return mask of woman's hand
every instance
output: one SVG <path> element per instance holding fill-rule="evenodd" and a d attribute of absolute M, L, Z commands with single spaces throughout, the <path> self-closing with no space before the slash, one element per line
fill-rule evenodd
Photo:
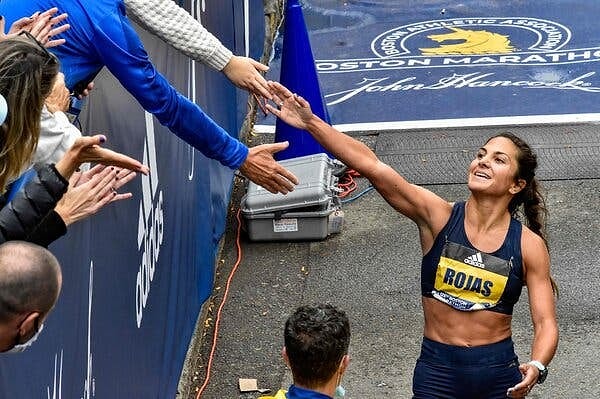
<path fill-rule="evenodd" d="M 79 99 L 83 99 L 83 98 L 88 96 L 93 89 L 94 87 L 94 82 L 90 82 L 83 90 L 80 94 L 77 94 L 77 98 Z"/>
<path fill-rule="evenodd" d="M 54 113 L 58 111 L 65 112 L 69 109 L 70 101 L 70 95 L 69 91 L 66 87 L 63 73 L 59 73 L 56 78 L 53 88 L 49 96 L 45 99 L 45 104 L 48 110 L 52 113 Z"/>
<path fill-rule="evenodd" d="M 136 176 L 136 173 L 129 170 L 112 167 L 107 167 L 103 165 L 97 165 L 86 172 L 76 172 L 70 177 L 68 190 L 57 204 L 55 210 L 61 217 L 67 226 L 94 214 L 107 204 L 132 197 L 132 193 L 126 193 L 118 194 L 117 190 Z"/>
<path fill-rule="evenodd" d="M 57 162 L 55 166 L 57 170 L 64 178 L 69 179 L 75 171 L 82 163 L 91 162 L 106 165 L 110 165 L 135 171 L 145 174 L 149 173 L 149 168 L 140 162 L 126 155 L 107 149 L 99 146 L 106 141 L 105 135 L 96 135 L 94 136 L 85 136 L 77 139 L 61 160 Z"/>
<path fill-rule="evenodd" d="M 266 104 L 266 108 L 274 115 L 290 125 L 303 130 L 306 130 L 309 123 L 313 119 L 313 114 L 309 103 L 300 96 L 290 91 L 278 82 L 269 81 L 268 84 L 270 90 L 273 95 L 272 99 L 279 108 L 276 108 L 269 104 Z"/>
<path fill-rule="evenodd" d="M 13 23 L 7 35 L 3 34 L 5 26 L 5 19 L 0 20 L 0 30 L 4 38 L 14 37 L 24 30 L 28 32 L 47 48 L 55 47 L 64 43 L 65 39 L 51 39 L 62 33 L 70 28 L 70 24 L 65 24 L 59 25 L 69 16 L 65 13 L 56 15 L 58 8 L 54 7 L 42 13 L 37 12 L 29 17 L 25 17 L 18 20 Z"/>
<path fill-rule="evenodd" d="M 519 366 L 519 369 L 524 379 L 519 383 L 512 387 L 507 390 L 507 397 L 515 399 L 524 398 L 528 395 L 537 382 L 539 374 L 539 370 L 534 366 L 528 363 L 524 363 Z"/>
<path fill-rule="evenodd" d="M 222 71 L 233 84 L 250 92 L 259 97 L 270 99 L 271 95 L 266 81 L 261 73 L 266 72 L 269 68 L 269 67 L 251 58 L 238 56 L 234 55 L 225 66 Z"/>

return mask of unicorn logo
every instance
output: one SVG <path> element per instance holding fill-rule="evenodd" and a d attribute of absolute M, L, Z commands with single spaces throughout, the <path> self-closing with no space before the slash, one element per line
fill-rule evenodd
<path fill-rule="evenodd" d="M 453 27 L 448 27 L 452 32 L 448 33 L 428 35 L 427 37 L 432 40 L 441 44 L 440 47 L 428 48 L 419 48 L 424 55 L 470 54 L 490 54 L 509 53 L 516 50 L 511 44 L 508 36 L 490 32 L 483 30 L 479 31 L 469 30 Z M 462 42 L 450 44 L 444 44 L 444 42 L 458 40 Z"/>

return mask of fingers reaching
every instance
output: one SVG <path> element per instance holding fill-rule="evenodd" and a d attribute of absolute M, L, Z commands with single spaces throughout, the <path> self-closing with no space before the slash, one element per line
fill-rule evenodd
<path fill-rule="evenodd" d="M 292 174 L 275 161 L 272 154 L 287 147 L 287 142 L 282 143 L 265 144 L 250 148 L 248 156 L 240 168 L 241 173 L 255 183 L 261 186 L 272 193 L 279 193 L 286 194 L 294 189 L 294 185 L 298 183 L 298 179 Z"/>
<path fill-rule="evenodd" d="M 11 27 L 8 36 L 12 36 L 17 35 L 23 31 L 27 31 L 38 41 L 46 47 L 53 47 L 64 43 L 65 39 L 55 39 L 54 37 L 62 33 L 66 30 L 70 28 L 70 24 L 61 24 L 67 19 L 68 15 L 64 13 L 57 15 L 58 9 L 54 7 L 42 13 L 38 12 L 29 17 L 18 19 Z"/>
<path fill-rule="evenodd" d="M 292 97 L 293 97 L 293 93 L 284 86 L 278 82 L 270 81 L 267 84 L 271 93 L 281 99 L 286 99 Z"/>
<path fill-rule="evenodd" d="M 71 28 L 69 24 L 64 24 L 50 30 L 48 34 L 49 40 L 45 43 L 45 47 L 48 48 L 56 47 L 65 43 L 65 39 L 59 38 L 61 39 L 49 39 L 51 38 L 61 34 L 62 33 Z"/>
<path fill-rule="evenodd" d="M 106 165 L 110 165 L 141 172 L 141 173 L 146 174 L 150 173 L 148 167 L 144 165 L 140 162 L 126 155 L 107 149 L 100 147 L 100 145 L 106 141 L 106 137 L 103 135 L 97 135 L 93 136 L 78 138 L 73 147 L 80 145 L 79 153 L 81 163 L 86 162 L 96 162 Z"/>
<path fill-rule="evenodd" d="M 77 98 L 82 99 L 85 97 L 87 97 L 94 87 L 94 82 L 90 82 L 87 86 L 81 93 L 77 95 Z"/>
<path fill-rule="evenodd" d="M 94 136 L 85 136 L 78 138 L 63 157 L 63 158 L 56 163 L 55 167 L 60 174 L 65 178 L 69 178 L 82 163 L 90 162 L 119 167 L 146 174 L 150 173 L 148 167 L 144 165 L 140 162 L 126 155 L 107 149 L 101 147 L 100 145 L 106 141 L 105 135 L 96 135 Z"/>
<path fill-rule="evenodd" d="M 124 185 L 135 178 L 136 177 L 136 173 L 135 172 L 128 169 L 121 168 L 118 172 L 116 176 L 116 181 L 114 185 L 114 189 L 117 190 Z"/>

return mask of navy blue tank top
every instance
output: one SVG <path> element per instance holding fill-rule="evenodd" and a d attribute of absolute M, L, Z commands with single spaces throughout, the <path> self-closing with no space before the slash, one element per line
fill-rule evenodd
<path fill-rule="evenodd" d="M 487 310 L 511 315 L 515 304 L 520 296 L 523 284 L 523 275 L 521 245 L 522 224 L 512 217 L 505 240 L 499 249 L 491 254 L 477 250 L 469 241 L 464 228 L 465 202 L 454 203 L 451 215 L 447 223 L 437 236 L 431 249 L 422 259 L 421 272 L 421 292 L 423 296 L 435 298 L 458 310 L 464 311 Z"/>

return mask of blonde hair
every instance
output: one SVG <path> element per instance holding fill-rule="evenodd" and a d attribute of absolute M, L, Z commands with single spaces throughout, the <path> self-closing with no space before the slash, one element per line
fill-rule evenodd
<path fill-rule="evenodd" d="M 40 121 L 42 108 L 46 98 L 50 93 L 59 70 L 59 64 L 56 58 L 50 55 L 42 45 L 25 36 L 21 35 L 17 37 L 0 41 L 0 92 L 6 99 L 8 106 L 8 115 L 2 127 L 0 138 L 0 191 L 4 192 L 9 181 L 17 177 L 24 168 L 28 166 L 36 149 L 40 132 Z"/>

